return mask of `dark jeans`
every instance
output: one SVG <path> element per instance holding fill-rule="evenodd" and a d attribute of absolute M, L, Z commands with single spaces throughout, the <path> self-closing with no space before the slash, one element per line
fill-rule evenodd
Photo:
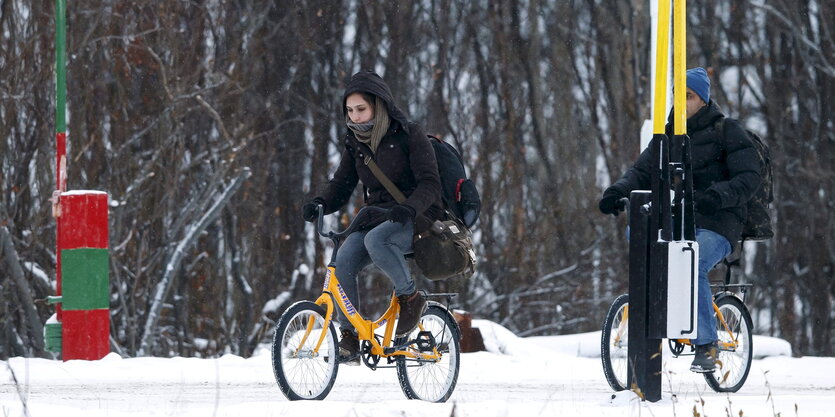
<path fill-rule="evenodd" d="M 359 296 L 357 275 L 361 270 L 372 262 L 380 268 L 392 281 L 396 296 L 411 294 L 416 290 L 414 281 L 411 277 L 408 265 L 403 256 L 412 252 L 413 226 L 412 222 L 402 224 L 389 221 L 385 221 L 372 229 L 352 233 L 348 236 L 339 249 L 336 260 L 336 273 L 343 290 L 358 312 L 361 300 Z M 352 328 L 351 324 L 341 312 L 338 320 L 342 328 Z"/>

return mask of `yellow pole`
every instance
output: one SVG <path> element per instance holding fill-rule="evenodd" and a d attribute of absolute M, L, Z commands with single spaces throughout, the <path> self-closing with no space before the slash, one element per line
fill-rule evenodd
<path fill-rule="evenodd" d="M 667 83 L 667 78 L 669 63 L 670 14 L 670 0 L 658 0 L 658 13 L 656 51 L 656 55 L 655 64 L 656 68 L 655 75 L 655 87 L 653 125 L 653 134 L 664 134 L 666 117 L 665 113 L 666 109 L 666 102 L 668 86 Z"/>
<path fill-rule="evenodd" d="M 674 41 L 674 69 L 674 101 L 673 105 L 674 109 L 674 135 L 682 135 L 686 134 L 686 30 L 685 26 L 686 18 L 686 0 L 674 0 L 674 33 L 673 37 Z"/>

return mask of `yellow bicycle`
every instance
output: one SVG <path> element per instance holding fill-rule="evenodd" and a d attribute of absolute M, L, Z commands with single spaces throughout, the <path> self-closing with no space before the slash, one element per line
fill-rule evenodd
<path fill-rule="evenodd" d="M 345 231 L 323 233 L 323 209 L 320 204 L 316 227 L 317 233 L 332 240 L 334 247 L 324 280 L 323 293 L 314 301 L 300 301 L 289 307 L 279 319 L 275 332 L 272 349 L 273 370 L 279 387 L 289 400 L 322 400 L 328 395 L 336 379 L 339 364 L 336 331 L 333 320 L 337 306 L 358 332 L 358 338 L 361 342 L 361 360 L 369 369 L 396 367 L 401 387 L 407 398 L 443 403 L 450 397 L 456 385 L 460 364 L 460 330 L 452 315 L 444 305 L 434 301 L 428 301 L 428 306 L 417 327 L 408 337 L 394 338 L 394 331 L 399 309 L 397 298 L 393 295 L 386 311 L 376 320 L 365 320 L 348 298 L 339 282 L 335 265 L 336 256 L 342 239 L 357 229 L 361 218 L 375 211 L 387 211 L 377 207 L 363 207 Z M 452 293 L 426 294 L 430 297 L 454 297 Z M 386 359 L 385 364 L 379 365 L 382 358 Z"/>
<path fill-rule="evenodd" d="M 752 319 L 742 297 L 752 284 L 730 284 L 732 266 L 738 266 L 739 259 L 730 262 L 726 259 L 722 261 L 727 267 L 723 283 L 710 285 L 714 289 L 713 308 L 716 317 L 718 342 L 718 351 L 715 372 L 703 374 L 708 385 L 716 392 L 736 392 L 745 384 L 752 362 Z M 611 388 L 617 392 L 630 388 L 627 380 L 628 370 L 628 304 L 629 298 L 628 294 L 621 294 L 611 305 L 604 321 L 601 342 L 601 358 L 605 376 Z M 695 349 L 689 339 L 668 339 L 670 350 L 674 357 L 691 355 Z M 733 290 L 741 290 L 742 298 Z M 685 352 L 687 345 L 690 349 Z"/>

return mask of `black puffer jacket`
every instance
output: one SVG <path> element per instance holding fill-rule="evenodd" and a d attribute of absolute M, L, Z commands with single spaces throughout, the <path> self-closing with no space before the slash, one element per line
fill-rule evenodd
<path fill-rule="evenodd" d="M 385 101 L 391 122 L 390 127 L 378 146 L 377 153 L 373 154 L 368 146 L 359 142 L 349 129 L 342 140 L 344 147 L 339 166 L 325 189 L 318 197 L 323 201 L 328 214 L 337 211 L 347 203 L 358 182 L 362 182 L 366 191 L 365 200 L 368 205 L 390 207 L 397 203 L 364 162 L 365 155 L 370 155 L 380 168 L 407 198 L 404 204 L 414 209 L 418 217 L 422 215 L 432 220 L 443 219 L 440 178 L 433 148 L 422 128 L 416 124 L 408 121 L 402 111 L 395 105 L 389 88 L 377 74 L 370 72 L 360 72 L 353 76 L 343 97 L 343 111 L 345 111 L 345 101 L 350 94 L 358 92 L 369 93 Z M 369 216 L 364 222 L 364 228 L 374 227 L 386 220 L 384 215 Z"/>
<path fill-rule="evenodd" d="M 759 158 L 757 152 L 743 128 L 735 119 L 724 119 L 724 133 L 720 132 L 718 122 L 725 117 L 717 105 L 712 101 L 687 120 L 687 132 L 691 140 L 691 151 L 695 198 L 709 190 L 715 192 L 721 200 L 720 209 L 713 216 L 706 216 L 697 212 L 695 218 L 696 227 L 710 230 L 725 236 L 733 246 L 740 238 L 742 228 L 747 215 L 747 203 L 761 182 Z M 634 165 L 614 184 L 610 188 L 627 197 L 632 190 L 651 189 L 651 171 L 658 159 L 651 151 L 653 147 L 652 142 L 642 153 Z M 667 124 L 667 134 L 671 135 L 671 126 Z"/>

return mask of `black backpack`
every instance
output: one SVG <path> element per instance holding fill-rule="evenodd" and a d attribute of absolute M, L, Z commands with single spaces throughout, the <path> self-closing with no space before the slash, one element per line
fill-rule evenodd
<path fill-rule="evenodd" d="M 769 147 L 759 135 L 743 126 L 758 155 L 760 162 L 762 181 L 753 196 L 747 203 L 747 217 L 741 234 L 742 240 L 759 241 L 771 239 L 774 235 L 772 227 L 769 206 L 773 199 L 773 179 Z M 721 131 L 724 136 L 724 118 L 719 121 Z"/>
<path fill-rule="evenodd" d="M 430 142 L 433 146 L 438 166 L 442 188 L 442 197 L 445 208 L 449 211 L 468 228 L 472 227 L 478 219 L 481 205 L 479 195 L 474 183 L 467 177 L 462 158 L 456 149 L 450 144 L 433 135 L 427 135 Z"/>

